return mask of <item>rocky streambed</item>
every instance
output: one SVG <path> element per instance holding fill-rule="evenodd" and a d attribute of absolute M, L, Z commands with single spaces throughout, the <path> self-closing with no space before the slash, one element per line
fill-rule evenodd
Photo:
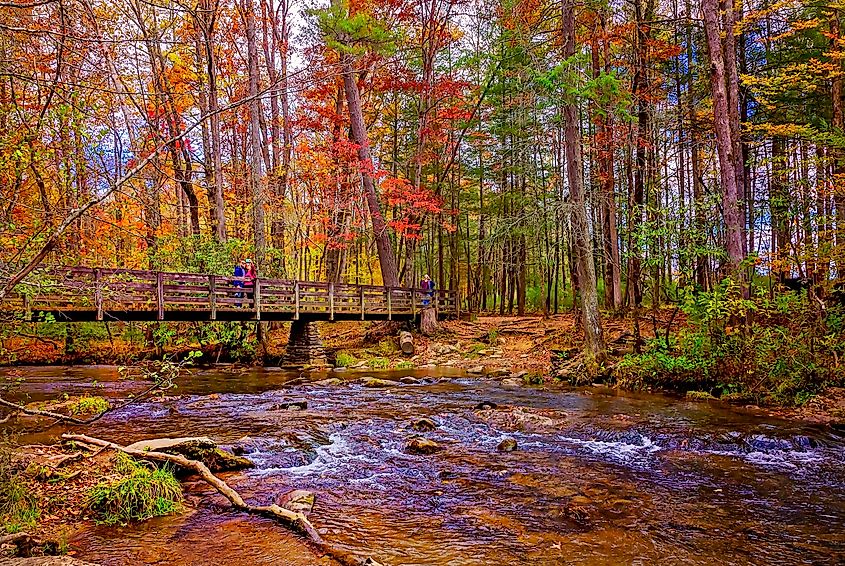
<path fill-rule="evenodd" d="M 510 386 L 449 370 L 298 375 L 274 370 L 195 371 L 181 381 L 177 394 L 110 415 L 86 429 L 85 433 L 126 444 L 158 436 L 207 436 L 249 458 L 255 467 L 226 474 L 227 482 L 256 504 L 272 503 L 279 495 L 299 488 L 315 494 L 311 518 L 326 539 L 342 547 L 371 555 L 386 564 L 618 564 L 622 563 L 747 564 L 813 564 L 838 562 L 845 552 L 845 439 L 834 429 L 785 421 L 748 411 L 654 395 L 625 395 L 599 388 L 568 390 Z M 274 522 L 234 512 L 204 484 L 189 482 L 187 511 L 122 528 L 86 525 L 69 540 L 78 558 L 105 564 L 315 564 L 318 559 Z M 123 395 L 141 385 L 118 380 L 111 368 L 26 369 L 24 388 L 34 400 L 61 392 Z M 65 430 L 59 426 L 38 434 L 23 432 L 22 440 L 47 442 Z"/>

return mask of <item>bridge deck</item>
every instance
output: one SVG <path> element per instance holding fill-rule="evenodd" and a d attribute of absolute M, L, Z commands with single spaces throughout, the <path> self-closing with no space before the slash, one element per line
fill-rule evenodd
<path fill-rule="evenodd" d="M 459 315 L 456 291 L 438 290 L 429 295 L 417 289 L 363 285 L 355 285 L 258 278 L 253 291 L 235 286 L 236 278 L 213 275 L 161 272 L 136 270 L 68 267 L 52 269 L 31 282 L 26 294 L 8 298 L 2 305 L 3 311 L 21 312 L 26 320 L 89 321 L 167 321 L 312 320 L 407 320 L 415 318 L 426 304 L 436 306 L 439 318 L 447 318 Z"/>

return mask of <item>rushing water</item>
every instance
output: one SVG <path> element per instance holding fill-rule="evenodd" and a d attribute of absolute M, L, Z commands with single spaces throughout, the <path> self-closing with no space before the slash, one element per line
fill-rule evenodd
<path fill-rule="evenodd" d="M 595 564 L 828 564 L 845 562 L 845 438 L 829 429 L 776 420 L 707 403 L 689 403 L 657 395 L 626 395 L 603 389 L 577 390 L 502 387 L 499 383 L 466 379 L 458 374 L 407 372 L 378 375 L 391 378 L 414 374 L 421 383 L 371 390 L 353 382 L 361 375 L 345 374 L 348 383 L 333 386 L 285 385 L 295 374 L 258 370 L 230 371 L 197 371 L 182 381 L 175 397 L 139 405 L 106 417 L 83 432 L 124 443 L 159 436 L 207 435 L 225 444 L 241 443 L 257 468 L 226 477 L 230 484 L 255 503 L 267 503 L 291 488 L 305 488 L 318 494 L 312 520 L 330 541 L 392 565 Z M 233 512 L 207 487 L 195 483 L 187 487 L 195 511 L 123 529 L 93 527 L 73 540 L 79 557 L 107 564 L 318 564 L 273 522 Z M 84 391 L 123 396 L 141 384 L 118 380 L 112 368 L 25 369 L 25 389 L 33 399 Z M 444 450 L 431 456 L 406 455 L 403 445 L 417 433 L 443 445 Z M 409 424 L 426 416 L 439 426 L 432 432 L 414 433 Z M 306 411 L 273 410 L 276 403 L 305 398 Z M 513 453 L 497 452 L 497 444 L 505 437 L 515 438 L 520 448 Z M 46 440 L 43 435 L 29 435 L 30 440 Z"/>

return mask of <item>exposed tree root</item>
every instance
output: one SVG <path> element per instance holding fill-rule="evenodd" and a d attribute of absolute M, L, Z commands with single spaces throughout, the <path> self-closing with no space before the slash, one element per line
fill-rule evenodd
<path fill-rule="evenodd" d="M 161 462 L 169 462 L 182 468 L 192 470 L 228 500 L 238 510 L 275 519 L 295 532 L 305 537 L 316 550 L 334 559 L 345 566 L 360 566 L 364 565 L 379 566 L 375 561 L 338 548 L 325 541 L 305 515 L 301 513 L 294 512 L 274 504 L 267 506 L 257 506 L 246 503 L 239 493 L 222 480 L 214 475 L 204 463 L 178 455 L 160 452 L 135 450 L 104 440 L 79 434 L 62 434 L 63 439 L 104 447 L 123 452 L 137 458 Z"/>

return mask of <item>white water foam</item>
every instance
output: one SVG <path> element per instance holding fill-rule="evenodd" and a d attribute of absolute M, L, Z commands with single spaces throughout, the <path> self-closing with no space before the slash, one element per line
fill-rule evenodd
<path fill-rule="evenodd" d="M 585 440 L 571 437 L 559 436 L 558 438 L 563 441 L 585 449 L 594 454 L 606 457 L 612 460 L 623 463 L 630 463 L 647 459 L 650 455 L 661 450 L 661 447 L 653 443 L 649 437 L 645 436 L 641 436 L 642 444 L 634 444 L 623 442 L 592 440 Z"/>

